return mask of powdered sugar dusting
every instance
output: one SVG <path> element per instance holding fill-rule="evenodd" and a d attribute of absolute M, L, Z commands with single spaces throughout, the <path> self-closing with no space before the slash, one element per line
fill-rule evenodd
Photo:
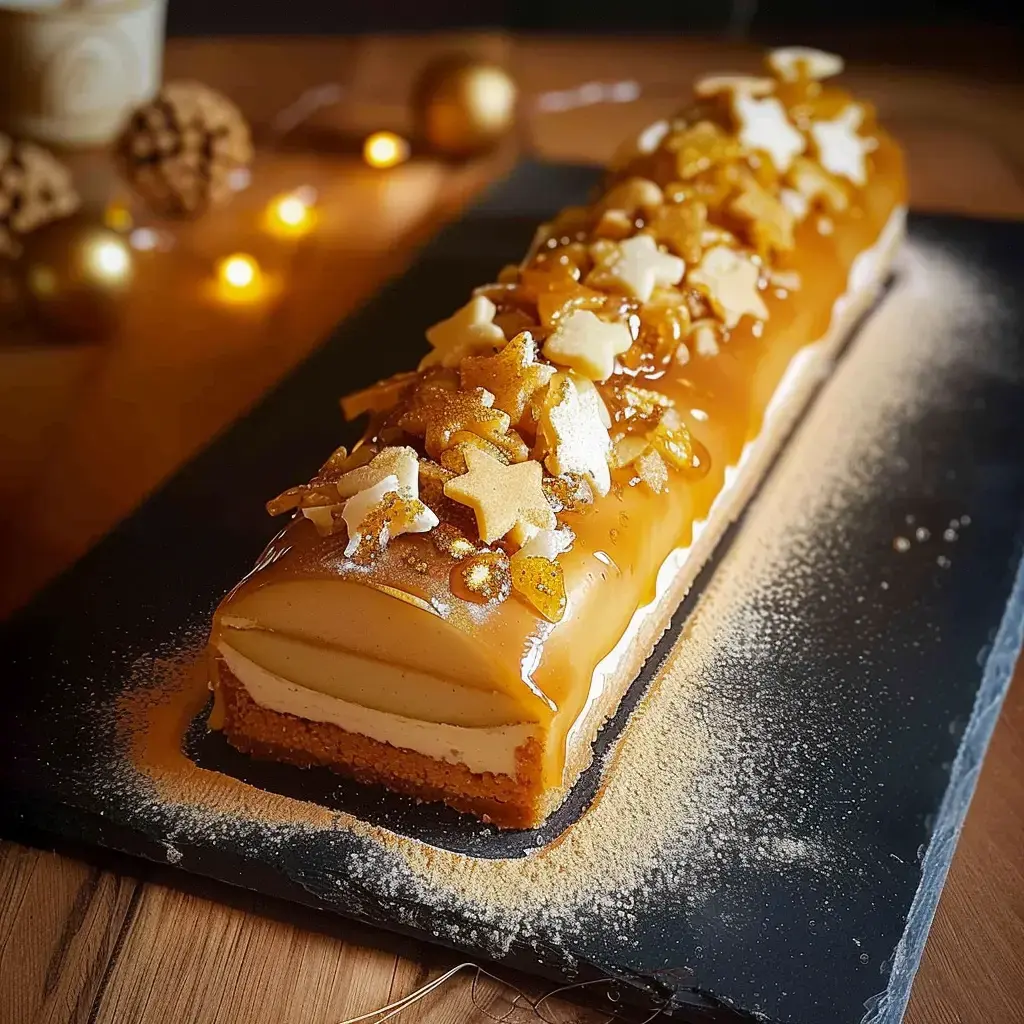
<path fill-rule="evenodd" d="M 795 772 L 793 765 L 815 762 L 821 751 L 800 748 L 778 706 L 776 673 L 764 669 L 785 659 L 793 621 L 803 614 L 808 581 L 835 574 L 830 567 L 850 544 L 850 524 L 877 496 L 882 467 L 892 471 L 893 435 L 920 410 L 942 400 L 936 390 L 953 360 L 985 360 L 986 354 L 952 342 L 936 350 L 935 339 L 951 336 L 920 321 L 923 308 L 940 323 L 979 303 L 979 289 L 938 251 L 917 245 L 903 251 L 900 282 L 862 334 L 787 451 L 711 582 L 653 686 L 626 729 L 607 772 L 607 786 L 592 808 L 557 842 L 519 860 L 483 860 L 427 846 L 341 813 L 260 791 L 180 758 L 156 772 L 157 759 L 137 750 L 136 763 L 112 781 L 162 823 L 171 858 L 184 846 L 178 839 L 217 839 L 244 853 L 255 815 L 263 837 L 273 835 L 283 869 L 324 900 L 344 898 L 351 913 L 351 887 L 363 890 L 368 904 L 450 943 L 482 946 L 498 957 L 515 943 L 579 949 L 599 918 L 604 939 L 630 949 L 639 912 L 649 892 L 674 892 L 691 912 L 712 907 L 724 930 L 745 928 L 743 902 L 730 900 L 729 879 L 783 876 L 795 866 L 826 876 L 859 871 L 854 851 L 837 847 L 829 822 L 811 819 L 813 772 Z M 295 852 L 315 834 L 321 840 L 343 833 L 336 862 L 312 875 Z M 808 733 L 832 735 L 833 755 L 841 757 L 846 739 L 835 707 L 808 705 L 802 713 L 816 724 Z M 857 812 L 857 779 L 849 791 L 849 813 Z"/>

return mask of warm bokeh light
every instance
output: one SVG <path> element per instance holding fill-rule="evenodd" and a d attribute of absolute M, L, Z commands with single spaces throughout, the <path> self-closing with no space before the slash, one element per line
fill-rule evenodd
<path fill-rule="evenodd" d="M 380 131 L 372 134 L 366 139 L 363 149 L 364 158 L 371 167 L 383 169 L 395 166 L 405 161 L 409 155 L 409 145 L 407 141 L 397 134 L 387 131 Z"/>
<path fill-rule="evenodd" d="M 235 254 L 220 261 L 217 268 L 217 278 L 220 296 L 226 301 L 235 302 L 249 302 L 258 299 L 263 293 L 263 276 L 259 265 L 253 257 L 247 254 Z"/>
<path fill-rule="evenodd" d="M 129 206 L 124 202 L 117 199 L 108 204 L 104 216 L 104 221 L 107 227 L 120 233 L 130 231 L 133 226 L 133 219 Z"/>
<path fill-rule="evenodd" d="M 119 283 L 129 275 L 131 270 L 131 257 L 127 247 L 120 239 L 103 238 L 94 241 L 88 245 L 84 253 L 84 258 L 87 268 L 96 278 L 109 283 Z"/>
<path fill-rule="evenodd" d="M 275 197 L 268 205 L 265 217 L 265 225 L 270 232 L 280 237 L 298 237 L 307 233 L 315 226 L 316 212 L 313 206 L 315 195 L 311 190 L 298 190 Z"/>

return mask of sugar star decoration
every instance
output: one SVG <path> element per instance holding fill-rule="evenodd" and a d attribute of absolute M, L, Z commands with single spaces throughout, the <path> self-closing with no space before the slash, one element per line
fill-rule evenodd
<path fill-rule="evenodd" d="M 495 304 L 485 296 L 476 296 L 451 317 L 436 324 L 427 330 L 426 336 L 433 349 L 420 363 L 420 369 L 434 365 L 454 367 L 466 356 L 496 349 L 502 346 L 505 340 L 502 330 L 493 321 L 497 311 Z"/>
<path fill-rule="evenodd" d="M 768 67 L 782 80 L 788 82 L 795 82 L 804 77 L 811 80 L 822 80 L 838 75 L 843 71 L 844 63 L 840 56 L 816 49 L 805 47 L 789 47 L 776 49 L 770 52 L 767 58 Z"/>
<path fill-rule="evenodd" d="M 547 339 L 544 346 L 544 356 L 558 365 L 570 367 L 591 380 L 606 380 L 615 370 L 615 357 L 627 351 L 633 342 L 631 334 L 626 324 L 602 321 L 591 311 L 578 309 L 559 319 L 557 328 Z"/>
<path fill-rule="evenodd" d="M 421 502 L 401 490 L 398 477 L 390 474 L 372 486 L 358 492 L 347 500 L 342 513 L 348 532 L 349 540 L 344 552 L 347 557 L 354 555 L 363 543 L 364 533 L 372 527 L 380 531 L 375 539 L 382 549 L 391 538 L 407 533 L 425 533 L 438 525 L 438 517 Z M 375 513 L 390 495 L 400 499 L 394 504 L 390 513 L 379 517 Z"/>
<path fill-rule="evenodd" d="M 481 540 L 489 545 L 515 530 L 526 539 L 538 531 L 555 529 L 556 519 L 542 489 L 543 470 L 539 462 L 530 461 L 508 466 L 483 451 L 470 448 L 465 453 L 467 472 L 445 483 L 444 492 L 447 497 L 471 508 L 475 514 Z"/>
<path fill-rule="evenodd" d="M 742 193 L 730 204 L 730 211 L 750 224 L 754 243 L 762 254 L 770 252 L 790 251 L 794 246 L 793 230 L 794 218 L 784 203 L 767 191 L 752 176 L 745 182 Z"/>
<path fill-rule="evenodd" d="M 685 271 L 685 263 L 681 258 L 661 251 L 652 236 L 644 234 L 635 236 L 618 244 L 610 257 L 604 259 L 591 275 L 592 283 L 616 286 L 641 302 L 647 302 L 656 286 L 675 285 L 681 280 Z"/>
<path fill-rule="evenodd" d="M 802 134 L 790 123 L 785 109 L 776 97 L 759 98 L 748 92 L 734 91 L 732 95 L 732 108 L 739 125 L 738 138 L 743 147 L 767 153 L 778 172 L 783 173 L 788 170 L 794 158 L 806 149 L 806 142 Z"/>
<path fill-rule="evenodd" d="M 735 327 L 744 314 L 762 320 L 768 318 L 768 311 L 758 289 L 760 269 L 751 259 L 725 246 L 716 246 L 705 253 L 699 266 L 690 272 L 687 281 L 705 291 L 714 309 L 728 328 Z"/>
<path fill-rule="evenodd" d="M 500 445 L 509 429 L 510 423 L 509 415 L 493 406 L 494 395 L 482 387 L 466 391 L 445 388 L 438 385 L 426 385 L 416 392 L 409 407 L 398 420 L 398 427 L 414 434 L 424 436 L 424 444 L 429 455 L 437 460 L 451 444 L 453 435 L 467 431 Z"/>
<path fill-rule="evenodd" d="M 850 104 L 833 120 L 812 122 L 810 132 L 821 164 L 829 173 L 845 178 L 858 186 L 865 186 L 867 178 L 866 154 L 875 148 L 876 140 L 858 135 L 857 131 L 863 120 L 863 108 L 856 104 Z"/>
<path fill-rule="evenodd" d="M 536 392 L 547 385 L 555 372 L 554 367 L 537 362 L 535 341 L 529 332 L 522 332 L 509 341 L 499 352 L 491 356 L 470 356 L 463 360 L 460 369 L 460 379 L 464 388 L 482 387 L 494 394 L 494 406 L 508 414 L 513 424 L 518 424 L 530 400 Z"/>
<path fill-rule="evenodd" d="M 419 464 L 416 450 L 407 446 L 385 447 L 367 463 L 342 475 L 337 482 L 337 488 L 342 498 L 349 498 L 361 491 L 374 486 L 388 476 L 393 476 L 398 480 L 398 489 L 418 499 L 419 472 Z"/>
<path fill-rule="evenodd" d="M 755 76 L 723 74 L 704 77 L 696 82 L 694 89 L 696 95 L 700 98 L 706 99 L 725 94 L 742 94 L 750 96 L 767 96 L 773 92 L 775 83 L 769 78 Z"/>
<path fill-rule="evenodd" d="M 595 491 L 603 497 L 610 488 L 610 473 L 608 459 L 611 452 L 611 443 L 607 427 L 608 413 L 598 392 L 588 380 L 581 388 L 569 374 L 559 374 L 553 381 L 541 412 L 539 428 L 548 450 L 544 465 L 557 477 L 571 473 L 586 477 Z"/>

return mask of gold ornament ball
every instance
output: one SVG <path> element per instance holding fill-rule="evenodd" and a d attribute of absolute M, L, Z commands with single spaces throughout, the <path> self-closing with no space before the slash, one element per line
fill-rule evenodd
<path fill-rule="evenodd" d="M 435 152 L 452 157 L 468 157 L 493 147 L 511 128 L 514 122 L 517 90 L 514 80 L 505 70 L 495 64 L 465 55 L 451 55 L 428 64 L 420 74 L 414 86 L 411 100 L 416 132 Z"/>
<path fill-rule="evenodd" d="M 133 274 L 132 252 L 120 235 L 100 225 L 73 218 L 49 225 L 25 237 L 23 257 L 21 261 L 25 291 L 32 309 L 42 322 L 62 333 L 81 338 L 98 338 L 110 332 L 117 325 L 124 298 L 130 287 Z"/>

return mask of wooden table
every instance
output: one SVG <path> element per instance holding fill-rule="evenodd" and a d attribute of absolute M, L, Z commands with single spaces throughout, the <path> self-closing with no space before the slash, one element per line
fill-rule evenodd
<path fill-rule="evenodd" d="M 116 335 L 100 346 L 43 344 L 26 333 L 0 339 L 0 608 L 8 612 L 75 558 L 312 349 L 329 328 L 407 261 L 416 246 L 527 144 L 551 158 L 604 159 L 617 141 L 672 108 L 697 73 L 756 67 L 757 54 L 748 48 L 672 40 L 515 39 L 492 35 L 427 39 L 176 41 L 168 47 L 168 76 L 200 78 L 234 96 L 266 139 L 281 111 L 312 87 L 340 84 L 344 99 L 314 116 L 299 137 L 319 140 L 316 150 L 293 144 L 261 156 L 253 185 L 230 209 L 184 230 L 172 252 L 137 256 L 137 286 Z M 457 961 L 443 952 L 222 889 L 210 896 L 189 881 L 156 883 L 142 864 L 100 869 L 87 861 L 7 843 L 0 848 L 0 1024 L 70 1021 L 92 1024 L 215 1022 L 230 1024 L 331 1024 L 401 997 Z M 1019 672 L 1000 719 L 929 939 L 907 1017 L 914 1024 L 1007 1024 L 1024 1018 L 1024 688 Z M 1024 88 L 1011 80 L 986 82 L 960 70 L 905 71 L 861 64 L 850 70 L 851 87 L 870 97 L 909 151 L 913 202 L 919 208 L 1000 217 L 1024 217 Z M 421 161 L 381 176 L 359 168 L 345 142 L 371 128 L 405 126 L 408 82 L 426 57 L 455 44 L 501 59 L 514 71 L 527 97 L 593 80 L 636 79 L 646 90 L 637 102 L 551 114 L 532 113 L 522 138 L 494 157 L 463 167 Z M 256 252 L 271 273 L 292 283 L 253 307 L 226 307 L 210 299 L 203 286 L 217 257 L 238 249 Z M 266 197 L 306 183 L 319 189 L 324 217 L 316 232 L 296 243 L 269 243 L 256 224 Z M 466 1021 L 501 1012 L 501 990 L 484 984 L 474 1000 L 465 977 L 406 1013 L 407 1018 Z M 92 203 L 103 199 L 110 182 L 103 157 L 78 158 L 82 181 Z"/>

